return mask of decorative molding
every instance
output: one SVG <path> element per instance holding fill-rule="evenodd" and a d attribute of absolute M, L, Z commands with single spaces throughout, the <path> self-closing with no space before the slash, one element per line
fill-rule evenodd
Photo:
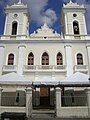
<path fill-rule="evenodd" d="M 65 47 L 72 47 L 72 45 L 70 44 L 65 44 L 64 48 Z"/>
<path fill-rule="evenodd" d="M 87 43 L 86 48 L 90 47 L 90 44 L 88 44 Z"/>
<path fill-rule="evenodd" d="M 18 48 L 22 47 L 26 48 L 26 45 L 22 44 L 21 44 L 17 46 L 19 47 Z"/>
<path fill-rule="evenodd" d="M 55 29 L 49 28 L 49 27 L 46 23 L 42 26 L 40 27 L 42 28 L 40 28 L 35 31 L 33 32 L 35 33 L 33 33 L 29 36 L 33 38 L 34 37 L 39 37 L 46 38 L 47 41 L 47 38 L 52 37 L 57 37 L 61 38 L 62 36 L 58 33 L 55 31 L 53 30 Z"/>
<path fill-rule="evenodd" d="M 4 44 L 0 44 L 0 48 L 1 47 L 5 48 L 5 45 Z"/>

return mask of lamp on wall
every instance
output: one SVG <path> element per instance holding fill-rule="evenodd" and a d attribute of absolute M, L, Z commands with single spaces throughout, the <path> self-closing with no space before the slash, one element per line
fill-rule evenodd
<path fill-rule="evenodd" d="M 18 104 L 19 100 L 19 93 L 18 91 L 16 98 L 16 101 Z"/>
<path fill-rule="evenodd" d="M 88 79 L 90 84 L 90 77 Z"/>

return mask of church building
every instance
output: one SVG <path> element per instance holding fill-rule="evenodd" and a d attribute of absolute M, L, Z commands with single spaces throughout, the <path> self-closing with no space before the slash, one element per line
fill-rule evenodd
<path fill-rule="evenodd" d="M 70 117 L 74 116 L 79 117 L 90 117 L 90 81 L 89 83 L 90 77 L 90 37 L 87 32 L 86 18 L 85 17 L 86 9 L 84 5 L 79 5 L 70 1 L 67 5 L 63 5 L 61 17 L 62 33 L 58 33 L 48 26 L 46 23 L 39 28 L 31 34 L 29 34 L 29 25 L 31 18 L 28 10 L 28 6 L 24 4 L 19 0 L 19 2 L 5 8 L 5 12 L 6 16 L 4 31 L 3 35 L 0 38 L 0 115 L 6 112 L 13 113 L 26 113 L 26 117 L 31 117 L 34 109 L 49 109 L 53 110 L 55 115 L 58 117 Z M 74 76 L 69 84 L 60 84 L 63 80 L 72 78 L 69 76 Z M 78 82 L 74 84 L 75 77 L 78 77 Z M 85 78 L 87 82 L 84 84 L 81 80 Z"/>

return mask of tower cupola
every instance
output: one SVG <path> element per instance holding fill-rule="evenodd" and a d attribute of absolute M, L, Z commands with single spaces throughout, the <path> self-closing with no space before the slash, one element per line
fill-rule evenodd
<path fill-rule="evenodd" d="M 30 16 L 29 18 L 29 13 L 27 5 L 24 5 L 21 0 L 19 0 L 18 3 L 14 3 L 13 5 L 9 6 L 7 4 L 6 10 L 5 8 L 6 18 L 4 31 L 4 35 L 27 35 L 27 33 L 29 25 L 29 20 Z"/>
<path fill-rule="evenodd" d="M 85 13 L 86 9 L 84 5 L 79 5 L 76 3 L 74 3 L 70 0 L 70 1 L 66 6 L 64 3 L 62 10 L 62 22 L 61 20 L 62 24 L 63 32 L 65 35 L 68 35 L 71 36 L 69 35 L 73 36 L 71 35 L 76 36 L 83 35 L 87 35 L 87 31 L 85 17 Z"/>

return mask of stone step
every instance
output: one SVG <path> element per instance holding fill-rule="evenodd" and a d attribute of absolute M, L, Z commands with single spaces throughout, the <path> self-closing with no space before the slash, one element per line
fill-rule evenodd
<path fill-rule="evenodd" d="M 51 118 L 55 117 L 55 111 L 53 110 L 34 110 L 32 113 L 32 118 Z"/>

